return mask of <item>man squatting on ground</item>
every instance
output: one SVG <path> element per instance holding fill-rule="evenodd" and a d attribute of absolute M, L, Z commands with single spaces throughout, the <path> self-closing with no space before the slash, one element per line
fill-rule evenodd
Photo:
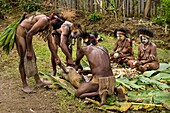
<path fill-rule="evenodd" d="M 127 63 L 125 64 L 129 65 L 129 62 L 127 61 L 134 59 L 134 55 L 133 57 L 134 54 L 132 46 L 132 41 L 129 37 L 128 39 L 128 35 L 132 34 L 129 32 L 131 31 L 125 28 L 118 28 L 120 29 L 115 29 L 114 33 L 114 37 L 118 38 L 117 39 L 116 44 L 115 42 L 115 46 L 113 50 L 110 55 L 111 59 L 111 61 L 115 62 L 119 64 Z"/>
<path fill-rule="evenodd" d="M 55 26 L 55 28 L 60 28 L 63 22 L 58 16 L 57 14 L 52 13 L 49 17 L 43 14 L 35 15 L 29 17 L 23 20 L 18 26 L 16 32 L 16 40 L 15 40 L 18 53 L 20 57 L 19 70 L 20 73 L 23 86 L 22 91 L 29 93 L 34 92 L 36 91 L 29 87 L 26 78 L 26 73 L 24 67 L 24 58 L 27 51 L 27 58 L 31 60 L 33 56 L 36 60 L 32 44 L 32 39 L 33 35 L 37 34 L 38 32 L 47 31 L 47 33 L 46 37 L 48 41 L 48 45 L 50 49 L 52 56 L 55 57 L 55 63 L 61 65 L 61 62 L 59 58 L 56 53 L 55 54 L 54 47 L 52 41 L 52 27 Z M 40 79 L 37 72 L 37 74 L 34 75 L 35 80 L 38 87 L 44 86 L 44 84 Z"/>
<path fill-rule="evenodd" d="M 155 70 L 159 68 L 159 64 L 157 54 L 157 50 L 155 49 L 157 49 L 156 45 L 152 42 L 151 42 L 150 38 L 154 36 L 152 31 L 145 28 L 139 28 L 137 31 L 137 33 L 139 36 L 141 42 L 139 46 L 138 47 L 138 55 L 136 60 L 132 60 L 128 61 L 130 62 L 130 67 L 136 68 L 138 70 L 142 72 L 146 71 L 147 70 Z"/>
<path fill-rule="evenodd" d="M 84 55 L 86 56 L 89 63 L 90 67 L 91 70 L 84 71 L 84 73 L 93 75 L 93 77 L 89 82 L 85 82 L 81 84 L 79 88 L 75 91 L 75 96 L 80 98 L 91 97 L 95 96 L 100 95 L 101 100 L 101 104 L 105 104 L 106 102 L 106 96 L 107 94 L 111 95 L 114 93 L 115 83 L 115 78 L 112 71 L 110 64 L 110 61 L 107 49 L 103 47 L 99 46 L 87 45 L 89 46 L 85 46 L 81 47 L 79 51 L 75 63 L 76 61 L 76 68 L 81 66 L 80 61 L 83 57 Z M 117 91 L 119 92 L 118 97 L 122 98 L 123 101 L 124 95 L 122 91 L 121 91 Z M 121 90 L 120 88 L 119 90 Z"/>

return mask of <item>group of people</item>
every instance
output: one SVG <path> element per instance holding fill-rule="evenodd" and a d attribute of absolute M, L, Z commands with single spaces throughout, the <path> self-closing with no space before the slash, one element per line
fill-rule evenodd
<path fill-rule="evenodd" d="M 69 21 L 62 17 L 60 13 L 53 13 L 48 16 L 41 14 L 31 16 L 24 19 L 18 26 L 16 32 L 16 40 L 15 40 L 18 53 L 20 57 L 19 70 L 21 77 L 23 88 L 22 88 L 24 92 L 29 93 L 35 92 L 34 89 L 30 88 L 27 82 L 26 77 L 27 77 L 25 68 L 24 67 L 25 63 L 24 59 L 26 55 L 27 60 L 36 59 L 36 57 L 33 49 L 32 40 L 33 35 L 38 33 L 42 33 L 48 43 L 48 46 L 51 52 L 51 61 L 53 70 L 52 75 L 55 76 L 56 74 L 56 65 L 60 66 L 65 73 L 68 73 L 64 65 L 61 61 L 58 55 L 57 56 L 58 47 L 60 47 L 62 51 L 66 56 L 66 62 L 67 66 L 71 66 L 78 70 L 84 70 L 80 62 L 84 55 L 86 56 L 90 66 L 90 70 L 80 71 L 86 74 L 86 75 L 90 73 L 93 75 L 90 81 L 82 83 L 79 88 L 75 92 L 75 96 L 80 98 L 91 97 L 98 95 L 101 97 L 101 103 L 104 104 L 106 103 L 106 96 L 107 94 L 111 95 L 115 92 L 117 92 L 119 100 L 121 101 L 125 99 L 122 89 L 118 87 L 115 89 L 115 77 L 112 71 L 111 62 L 113 60 L 120 64 L 125 63 L 132 68 L 136 68 L 143 72 L 149 69 L 157 69 L 159 66 L 156 50 L 155 44 L 151 42 L 150 37 L 152 37 L 153 33 L 146 29 L 139 29 L 138 32 L 141 42 L 138 49 L 138 55 L 137 59 L 134 58 L 134 54 L 132 46 L 132 39 L 128 38 L 128 34 L 130 34 L 130 31 L 124 28 L 116 29 L 114 33 L 117 38 L 117 41 L 113 50 L 110 55 L 106 48 L 101 46 L 97 46 L 98 41 L 97 40 L 97 35 L 96 31 L 94 34 L 85 32 L 82 29 L 80 23 L 73 23 Z M 37 72 L 34 76 L 36 82 L 37 88 L 45 85 L 40 79 L 40 78 Z M 73 62 L 72 53 L 72 47 L 75 43 L 75 39 L 77 43 L 76 59 Z M 82 47 L 82 40 L 84 44 Z"/>
<path fill-rule="evenodd" d="M 130 38 L 129 37 L 131 34 L 130 30 L 129 30 L 125 28 L 116 29 L 114 32 L 115 37 L 117 37 L 117 40 L 114 48 L 110 55 L 111 59 L 111 61 L 116 62 L 119 64 L 123 64 L 124 63 L 131 68 L 135 68 L 143 73 L 144 72 L 148 70 L 155 70 L 159 68 L 159 65 L 157 53 L 157 48 L 155 44 L 151 41 L 151 38 L 153 38 L 153 32 L 150 30 L 143 27 L 139 28 L 138 28 L 135 33 L 139 36 L 141 42 L 138 47 L 138 53 L 137 58 L 134 57 L 133 44 L 133 40 Z"/>

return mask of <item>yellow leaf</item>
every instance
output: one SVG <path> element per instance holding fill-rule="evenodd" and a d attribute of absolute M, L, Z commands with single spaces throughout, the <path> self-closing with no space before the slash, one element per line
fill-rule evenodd
<path fill-rule="evenodd" d="M 131 107 L 132 103 L 124 102 L 126 103 L 121 104 L 120 112 L 121 111 L 126 111 Z"/>

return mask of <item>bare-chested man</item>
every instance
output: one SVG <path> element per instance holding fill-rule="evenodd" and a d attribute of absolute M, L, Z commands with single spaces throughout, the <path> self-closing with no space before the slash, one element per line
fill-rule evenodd
<path fill-rule="evenodd" d="M 27 51 L 27 57 L 30 61 L 32 58 L 36 59 L 32 44 L 32 36 L 39 32 L 45 31 L 47 32 L 46 36 L 48 41 L 48 45 L 52 53 L 52 57 L 53 55 L 55 58 L 55 62 L 60 65 L 60 61 L 57 55 L 54 50 L 54 47 L 52 41 L 52 27 L 55 26 L 56 28 L 60 28 L 63 22 L 56 13 L 52 13 L 49 17 L 43 14 L 35 15 L 29 17 L 24 19 L 18 26 L 16 32 L 16 40 L 15 40 L 18 53 L 20 57 L 19 70 L 20 73 L 23 86 L 22 90 L 27 93 L 36 92 L 31 88 L 29 87 L 26 78 L 26 71 L 24 68 L 24 58 Z M 35 80 L 38 87 L 43 86 L 44 86 L 44 84 L 40 79 L 37 72 L 37 74 L 34 75 Z"/>
<path fill-rule="evenodd" d="M 55 49 L 56 54 L 58 50 L 58 46 L 60 46 L 61 49 L 66 56 L 66 60 L 67 66 L 74 66 L 74 64 L 72 56 L 72 47 L 75 43 L 77 39 L 77 49 L 79 49 L 81 45 L 81 38 L 79 36 L 81 35 L 82 31 L 81 25 L 78 23 L 72 23 L 68 21 L 66 21 L 62 24 L 61 28 L 56 30 L 57 32 L 53 33 L 56 35 L 54 35 Z M 52 55 L 51 62 L 52 60 L 53 71 L 52 75 L 55 76 L 56 74 L 56 63 L 53 56 Z"/>
<path fill-rule="evenodd" d="M 124 28 L 119 28 L 121 29 L 116 29 L 114 32 L 114 36 L 117 37 L 117 42 L 116 40 L 115 46 L 113 50 L 110 55 L 111 59 L 111 60 L 115 61 L 120 64 L 127 63 L 125 64 L 129 65 L 128 60 L 133 59 L 135 58 L 133 57 L 134 53 L 132 47 L 132 40 L 128 38 L 128 34 L 130 34 L 130 31 L 128 29 Z"/>
<path fill-rule="evenodd" d="M 80 65 L 80 61 L 83 57 L 84 55 L 86 56 L 90 66 L 91 70 L 87 70 L 86 74 L 90 73 L 94 76 L 93 77 L 89 82 L 86 82 L 82 83 L 75 93 L 75 96 L 80 98 L 91 97 L 98 95 L 100 95 L 101 99 L 101 104 L 105 104 L 106 102 L 106 95 L 108 94 L 112 95 L 114 92 L 115 82 L 115 78 L 112 71 L 110 64 L 110 61 L 107 49 L 103 47 L 99 46 L 90 45 L 86 46 L 83 46 L 78 53 L 78 55 L 76 59 L 76 66 L 79 67 Z M 104 81 L 104 85 L 103 83 Z"/>
<path fill-rule="evenodd" d="M 141 41 L 141 43 L 138 47 L 138 53 L 137 60 L 131 60 L 129 61 L 131 66 L 131 67 L 135 67 L 136 68 L 142 72 L 146 71 L 147 70 L 155 70 L 159 68 L 159 64 L 157 54 L 157 50 L 155 49 L 157 49 L 156 45 L 152 42 L 151 42 L 150 38 L 153 37 L 153 33 L 152 31 L 145 28 L 139 28 L 137 31 L 138 34 Z"/>

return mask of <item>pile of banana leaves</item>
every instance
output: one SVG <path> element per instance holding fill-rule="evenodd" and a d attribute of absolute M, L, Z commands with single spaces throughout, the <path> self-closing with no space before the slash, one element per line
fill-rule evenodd
<path fill-rule="evenodd" d="M 117 86 L 121 85 L 126 96 L 126 101 L 122 102 L 119 102 L 116 93 L 115 95 L 111 97 L 107 97 L 107 102 L 106 104 L 101 106 L 100 103 L 99 105 L 100 100 L 90 100 L 98 109 L 106 111 L 118 111 L 125 112 L 129 110 L 132 111 L 143 111 L 152 112 L 150 111 L 158 112 L 162 111 L 166 112 L 170 112 L 170 63 L 160 63 L 160 66 L 158 70 L 147 71 L 134 77 L 126 76 L 121 76 L 116 78 L 116 86 Z M 53 83 L 60 85 L 62 88 L 66 89 L 69 93 L 73 94 L 73 90 L 60 82 L 60 80 L 52 79 Z M 82 65 L 85 69 L 88 66 L 87 63 L 83 62 L 82 61 Z"/>
<path fill-rule="evenodd" d="M 26 14 L 23 14 L 21 17 L 15 20 L 4 29 L 5 30 L 1 32 L 0 35 L 0 49 L 2 47 L 4 52 L 7 54 L 9 54 L 9 52 L 13 49 L 15 40 L 15 36 L 17 27 L 25 17 Z"/>

